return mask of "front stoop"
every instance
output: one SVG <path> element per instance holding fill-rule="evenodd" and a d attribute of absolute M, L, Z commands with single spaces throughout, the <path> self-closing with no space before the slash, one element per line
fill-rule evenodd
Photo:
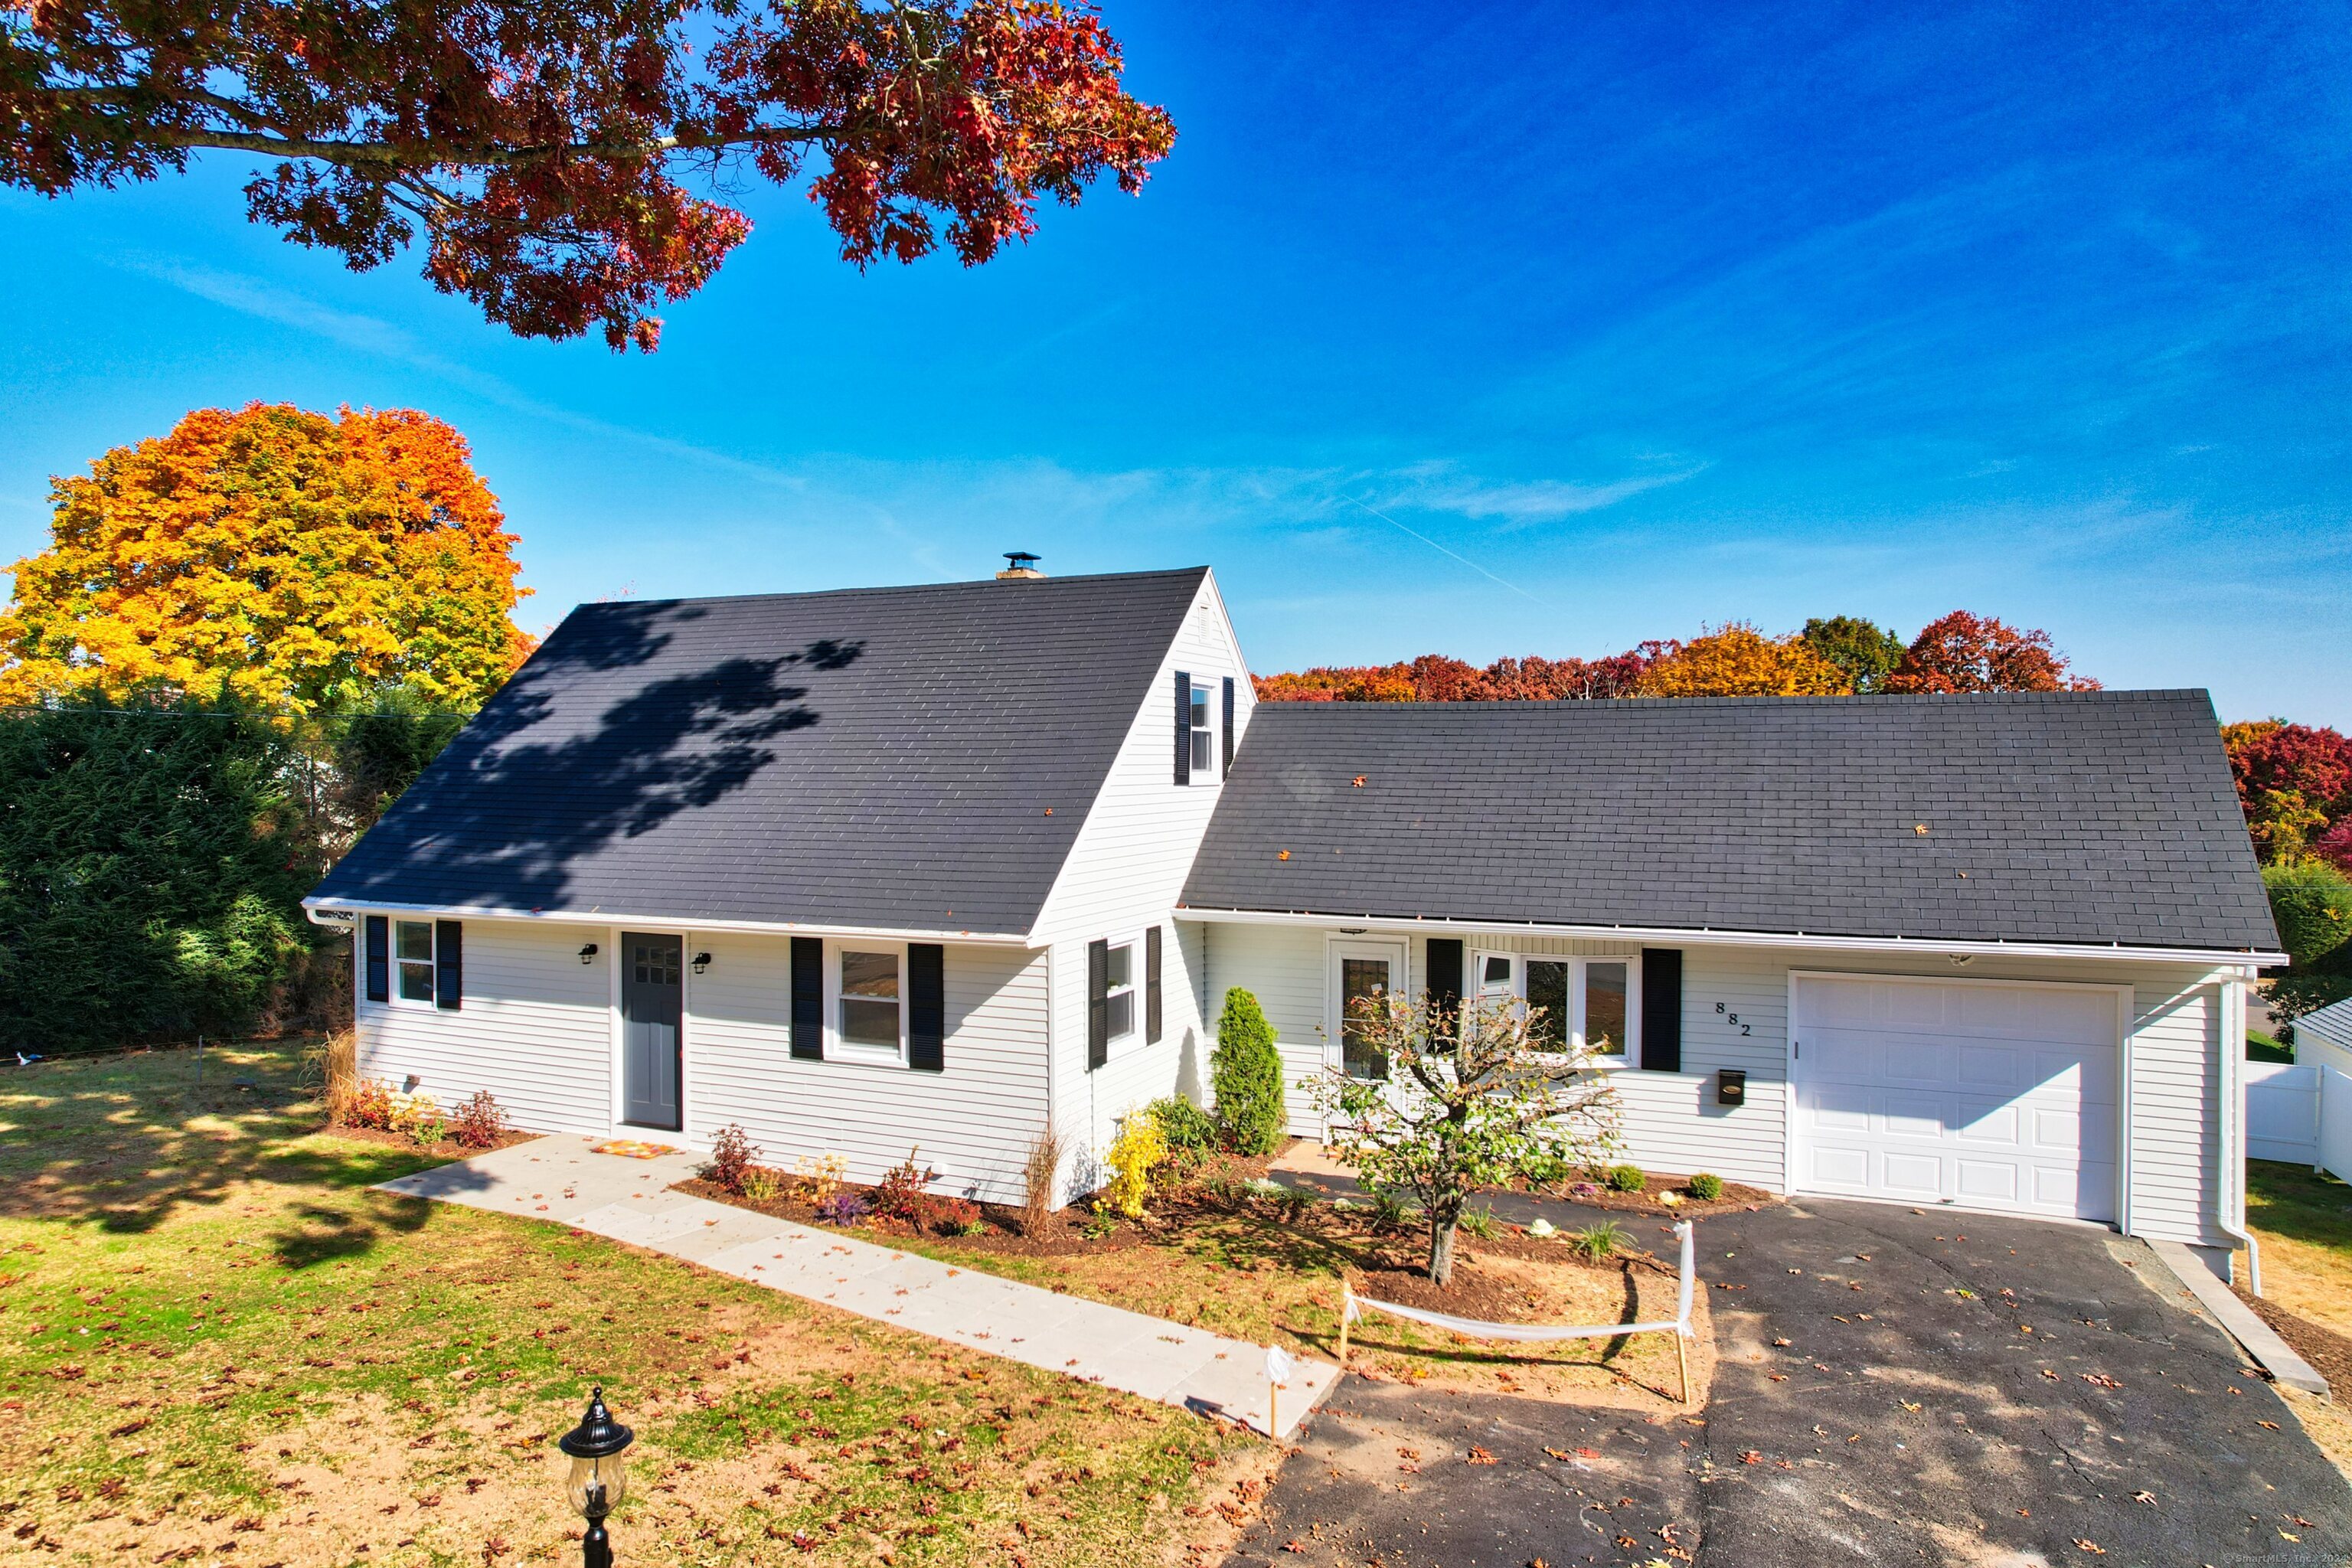
<path fill-rule="evenodd" d="M 380 1190 L 558 1224 L 618 1240 L 862 1317 L 1084 1381 L 1270 1432 L 1265 1348 L 1142 1314 L 945 1264 L 918 1255 L 667 1190 L 692 1174 L 698 1161 L 681 1152 L 646 1160 L 593 1152 L 593 1140 L 566 1135 L 546 1137 L 383 1184 Z M 1300 1358 L 1276 1401 L 1280 1438 L 1287 1438 L 1337 1382 L 1339 1369 L 1327 1363 Z"/>

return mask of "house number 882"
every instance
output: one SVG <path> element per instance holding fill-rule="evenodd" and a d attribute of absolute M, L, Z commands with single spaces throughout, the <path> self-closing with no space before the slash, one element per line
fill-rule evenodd
<path fill-rule="evenodd" d="M 1726 1003 L 1718 1002 L 1715 1005 L 1716 1012 L 1725 1016 L 1727 1023 L 1738 1027 L 1741 1037 L 1750 1037 L 1750 1026 L 1741 1022 L 1738 1015 L 1727 1011 Z"/>

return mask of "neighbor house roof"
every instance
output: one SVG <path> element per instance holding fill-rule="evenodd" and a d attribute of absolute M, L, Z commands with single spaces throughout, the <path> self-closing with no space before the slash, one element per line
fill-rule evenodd
<path fill-rule="evenodd" d="M 1206 573 L 1200 569 L 1133 574 L 968 583 L 814 594 L 582 605 L 320 886 L 313 901 L 674 917 L 682 920 L 1025 934 L 1038 912 Z"/>
<path fill-rule="evenodd" d="M 2298 1040 L 2306 1035 L 2347 1050 L 2352 1050 L 2352 998 L 2331 1004 L 2291 1021 L 2293 1028 Z"/>
<path fill-rule="evenodd" d="M 2208 697 L 2201 690 L 1865 698 L 1646 700 L 1526 703 L 1261 704 L 1255 710 L 1182 897 L 1194 909 L 1925 940 L 2053 942 L 2238 951 L 2274 949 L 2275 935 Z"/>

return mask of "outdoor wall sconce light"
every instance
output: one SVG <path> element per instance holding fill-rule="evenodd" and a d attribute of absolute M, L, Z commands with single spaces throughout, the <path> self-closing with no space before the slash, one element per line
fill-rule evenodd
<path fill-rule="evenodd" d="M 578 951 L 578 957 L 583 965 L 589 964 L 600 951 L 597 943 L 589 942 L 583 945 Z"/>
<path fill-rule="evenodd" d="M 698 975 L 704 973 L 712 963 L 712 956 L 709 951 L 696 952 L 692 963 L 693 972 Z"/>
<path fill-rule="evenodd" d="M 572 1458 L 566 1484 L 570 1504 L 589 1525 L 583 1538 L 583 1568 L 613 1568 L 614 1555 L 604 1521 L 625 1498 L 626 1481 L 624 1454 L 634 1439 L 633 1430 L 614 1421 L 598 1386 L 579 1426 L 557 1440 L 560 1449 Z"/>
<path fill-rule="evenodd" d="M 1724 1068 L 1718 1070 L 1716 1099 L 1718 1105 L 1730 1106 L 1744 1105 L 1747 1073 L 1741 1069 Z"/>

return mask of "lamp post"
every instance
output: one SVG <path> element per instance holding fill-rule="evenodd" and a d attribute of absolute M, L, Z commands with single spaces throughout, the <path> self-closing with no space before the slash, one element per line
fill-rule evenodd
<path fill-rule="evenodd" d="M 595 1388 L 580 1426 L 558 1439 L 559 1448 L 572 1458 L 566 1487 L 571 1506 L 588 1522 L 583 1543 L 583 1568 L 612 1568 L 614 1557 L 604 1521 L 625 1498 L 626 1481 L 624 1454 L 635 1438 L 631 1429 L 615 1422 L 603 1400 L 601 1386 Z"/>

